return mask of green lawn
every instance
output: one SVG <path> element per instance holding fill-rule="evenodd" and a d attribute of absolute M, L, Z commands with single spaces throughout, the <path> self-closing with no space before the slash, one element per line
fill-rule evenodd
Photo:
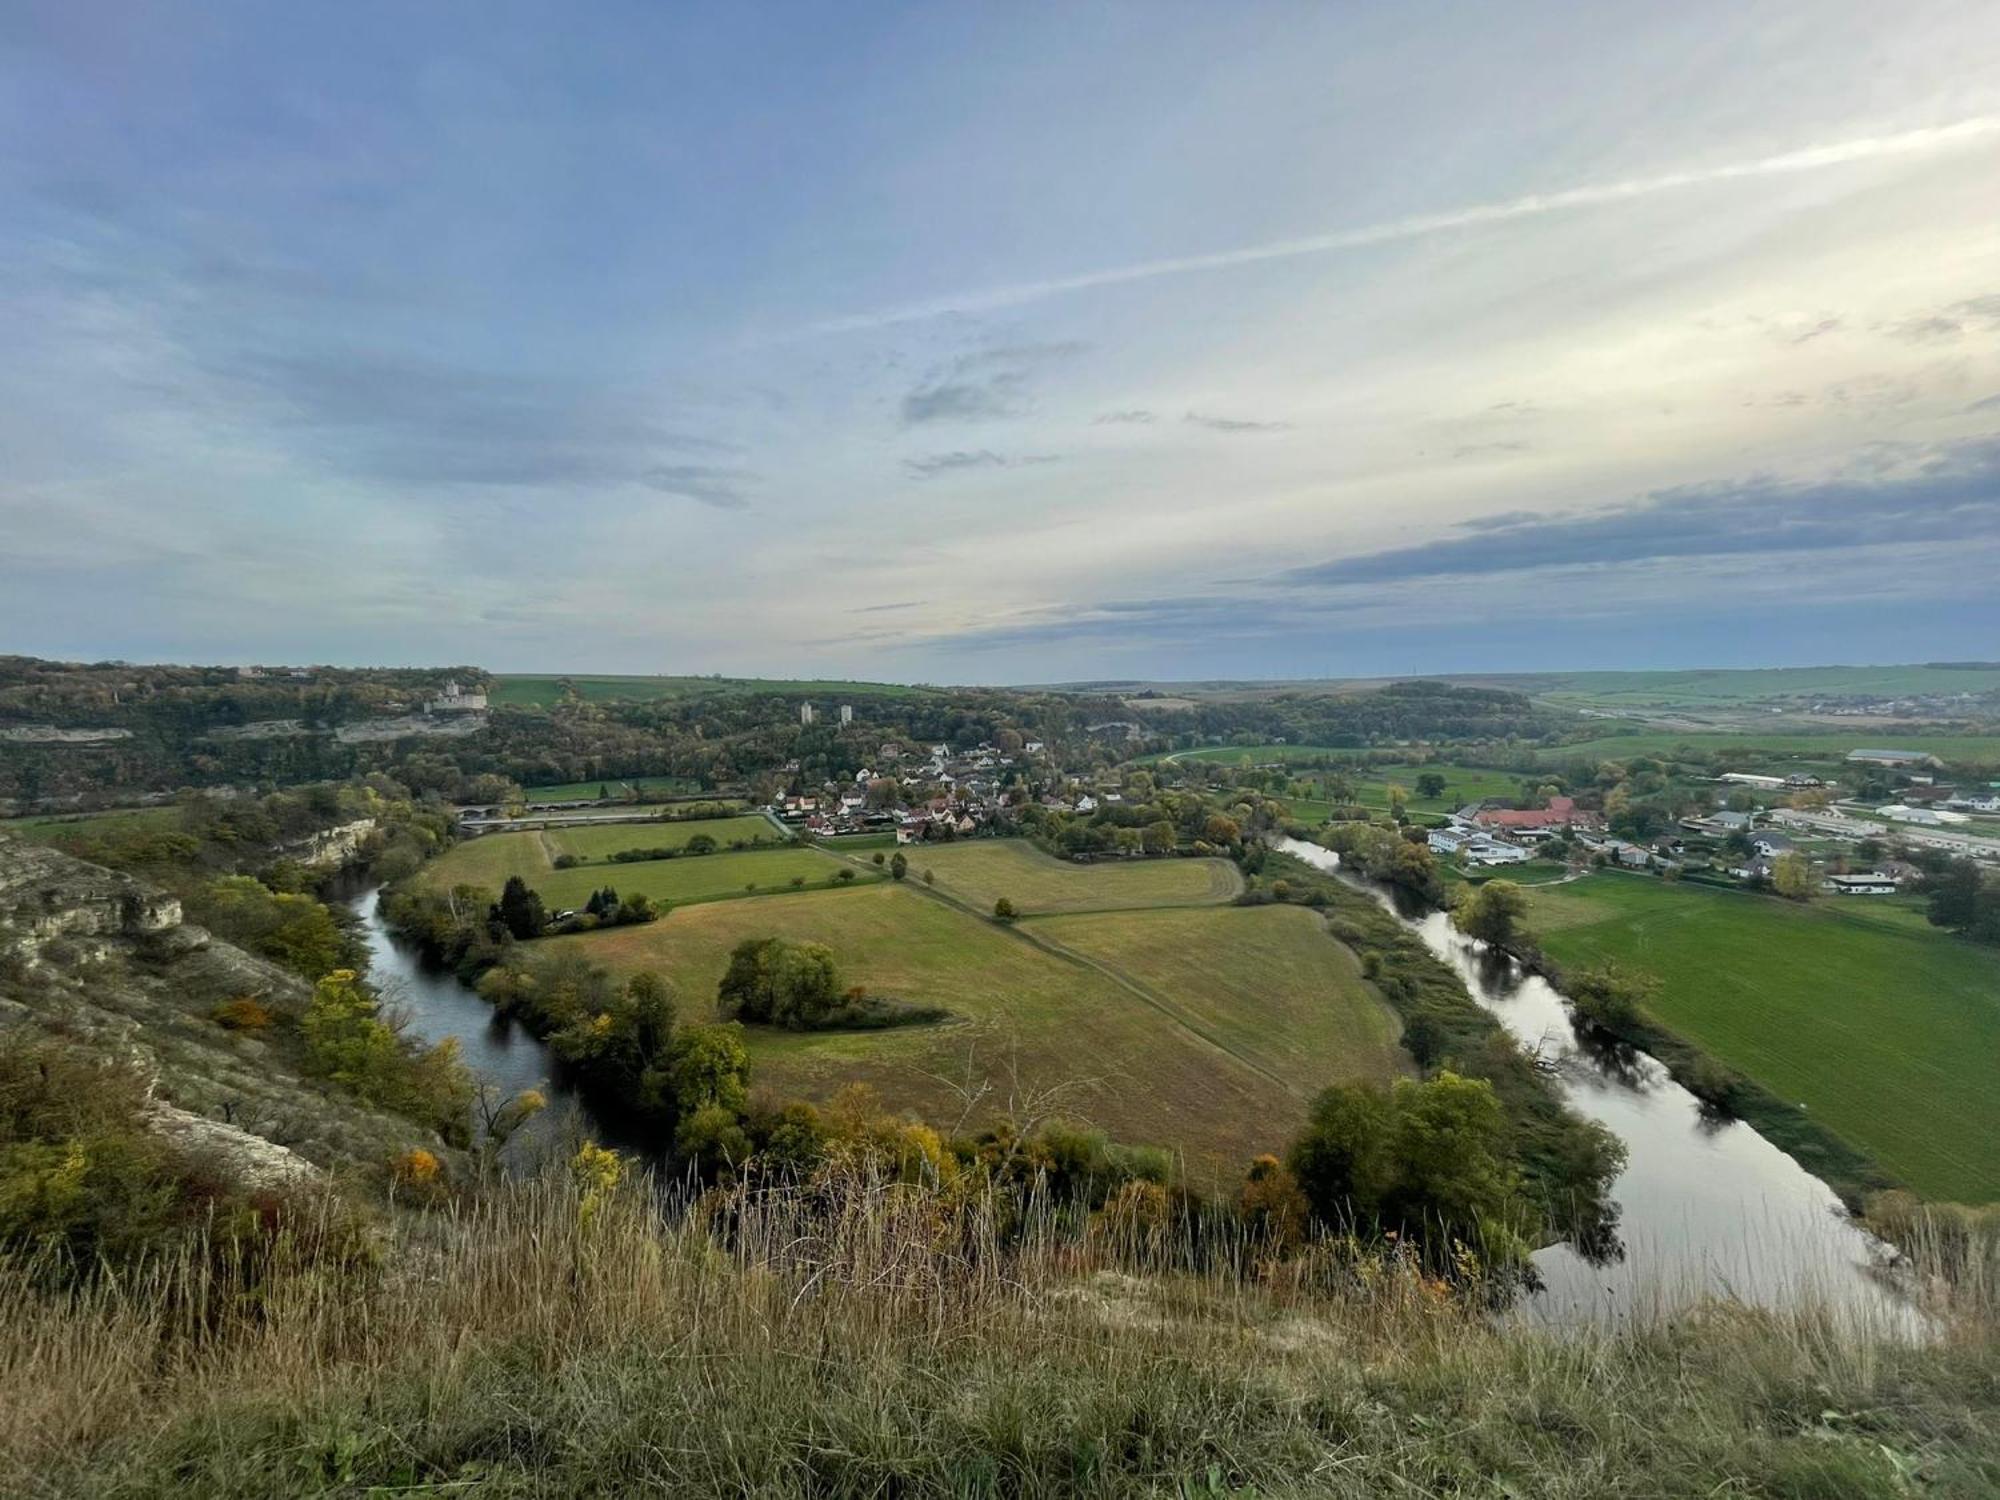
<path fill-rule="evenodd" d="M 717 825 L 705 823 L 620 825 L 602 828 L 496 833 L 462 842 L 425 867 L 422 879 L 435 888 L 471 883 L 496 891 L 517 873 L 539 892 L 550 909 L 581 906 L 593 888 L 609 885 L 626 895 L 643 893 L 661 903 L 702 902 L 790 890 L 794 878 L 812 885 L 828 885 L 850 866 L 828 854 L 794 844 L 756 850 L 624 863 L 602 863 L 603 856 L 626 847 L 664 845 Z M 557 871 L 552 861 L 561 853 L 593 851 L 598 862 Z M 856 883 L 886 878 L 872 870 L 856 870 Z M 769 835 L 774 832 L 762 818 L 728 821 L 754 825 Z"/>
<path fill-rule="evenodd" d="M 933 871 L 939 888 L 985 913 L 1002 897 L 1011 900 L 1022 915 L 1219 903 L 1232 899 L 1242 887 L 1236 868 L 1225 861 L 1169 858 L 1078 864 L 1053 858 L 1022 839 L 979 839 L 907 848 L 912 879 Z"/>
<path fill-rule="evenodd" d="M 625 896 L 643 893 L 658 903 L 702 902 L 788 891 L 794 878 L 811 885 L 826 885 L 852 869 L 856 884 L 887 877 L 857 870 L 821 852 L 795 845 L 771 850 L 572 868 L 534 877 L 530 880 L 551 908 L 580 908 L 594 888 L 609 885 Z"/>
<path fill-rule="evenodd" d="M 1970 1201 L 2000 1200 L 2000 1096 L 1993 1079 L 2000 1052 L 2000 951 L 1974 946 L 1929 927 L 1906 903 L 1824 898 L 1802 907 L 1767 897 L 1608 873 L 1530 894 L 1529 924 L 1557 960 L 1570 966 L 1611 958 L 1659 976 L 1663 986 L 1656 1009 L 1659 1021 L 1812 1114 L 1925 1196 Z"/>
<path fill-rule="evenodd" d="M 1337 1078 L 1391 1078 L 1405 1065 L 1391 1020 L 1359 977 L 1351 954 L 1323 933 L 1317 916 L 1301 908 L 1209 908 L 1061 918 L 1004 928 L 958 909 L 913 884 L 879 882 L 851 892 L 824 891 L 685 907 L 652 924 L 559 939 L 620 973 L 649 968 L 671 979 L 685 1017 L 704 1014 L 734 943 L 767 934 L 827 944 L 850 981 L 883 995 L 948 1008 L 946 1024 L 871 1032 L 798 1034 L 750 1027 L 754 1087 L 823 1099 L 848 1082 L 868 1082 L 890 1102 L 949 1128 L 965 1107 L 953 1083 L 986 1080 L 993 1090 L 972 1118 L 986 1117 L 1010 1088 L 1065 1090 L 1066 1108 L 1128 1141 L 1170 1145 L 1186 1153 L 1192 1175 L 1207 1184 L 1234 1180 L 1254 1154 L 1282 1149 L 1301 1124 L 1310 1094 Z M 1128 893 L 1106 892 L 1088 904 L 1107 904 Z"/>
<path fill-rule="evenodd" d="M 1622 760 L 1642 755 L 1658 755 L 1680 749 L 1705 753 L 1717 750 L 1769 752 L 1773 763 L 1808 762 L 1816 765 L 1840 763 L 1853 749 L 1909 749 L 1933 755 L 1948 764 L 1963 760 L 1981 764 L 2000 763 L 2000 735 L 1932 735 L 1885 729 L 1859 732 L 1804 733 L 1750 729 L 1739 732 L 1687 732 L 1644 729 L 1633 733 L 1600 736 L 1589 740 L 1538 751 L 1538 759 L 1546 765 L 1575 759 Z"/>
<path fill-rule="evenodd" d="M 172 829 L 181 826 L 181 809 L 175 806 L 136 809 L 118 809 L 79 814 L 44 815 L 0 820 L 0 831 L 29 841 L 46 843 L 72 836 L 83 837 L 141 829 Z"/>
<path fill-rule="evenodd" d="M 728 818 L 656 822 L 620 823 L 597 826 L 573 826 L 548 830 L 545 835 L 559 853 L 572 854 L 584 862 L 608 860 L 612 855 L 629 849 L 682 848 L 696 835 L 707 835 L 724 849 L 739 841 L 746 843 L 759 839 L 767 843 L 781 843 L 782 837 L 768 819 L 756 814 Z"/>

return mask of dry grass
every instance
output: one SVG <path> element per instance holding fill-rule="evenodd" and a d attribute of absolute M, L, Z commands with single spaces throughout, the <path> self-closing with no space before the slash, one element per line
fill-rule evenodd
<path fill-rule="evenodd" d="M 1922 1350 L 1840 1324 L 1809 1307 L 1784 1318 L 1714 1308 L 1654 1326 L 1559 1336 L 1491 1324 L 1412 1273 L 1376 1259 L 1330 1259 L 1314 1274 L 1259 1277 L 1254 1246 L 1235 1236 L 1090 1234 L 1046 1204 L 1011 1222 L 1000 1202 L 844 1176 L 809 1194 L 746 1195 L 685 1211 L 632 1191 L 589 1214 L 566 1182 L 509 1186 L 447 1218 L 406 1224 L 383 1272 L 359 1284 L 302 1272 L 278 1279 L 255 1307 L 232 1305 L 187 1259 L 66 1299 L 35 1291 L 18 1266 L 0 1266 L 0 1492 L 25 1495 L 305 1495 L 402 1488 L 456 1494 L 851 1494 L 1806 1495 L 1990 1494 L 2000 1472 L 1991 1324 L 1967 1323 Z"/>

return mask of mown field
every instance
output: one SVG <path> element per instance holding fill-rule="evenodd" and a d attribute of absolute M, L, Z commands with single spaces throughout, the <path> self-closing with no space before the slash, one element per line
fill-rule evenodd
<path fill-rule="evenodd" d="M 1663 981 L 1656 1011 L 1659 1021 L 1814 1116 L 1924 1195 L 1966 1201 L 2000 1200 L 2000 1093 L 1993 1085 L 2000 1054 L 2000 952 L 1961 941 L 1930 927 L 1909 907 L 1824 898 L 1804 907 L 1766 897 L 1607 872 L 1563 886 L 1531 891 L 1529 923 L 1550 953 L 1567 966 L 1611 959 L 1647 971 Z"/>
<path fill-rule="evenodd" d="M 1153 859 L 1080 865 L 1056 859 L 1020 839 L 986 839 L 907 848 L 913 879 L 927 870 L 934 874 L 938 888 L 985 913 L 1002 897 L 1011 900 L 1022 915 L 1208 904 L 1232 899 L 1242 888 L 1236 868 L 1224 860 Z"/>
<path fill-rule="evenodd" d="M 110 810 L 81 814 L 44 815 L 0 820 L 0 832 L 34 842 L 49 842 L 65 836 L 84 836 L 141 829 L 172 829 L 181 826 L 181 809 L 172 806 Z"/>
<path fill-rule="evenodd" d="M 1932 755 L 1949 764 L 1958 761 L 1986 764 L 2000 763 L 2000 735 L 1933 735 L 1887 730 L 1815 734 L 1748 729 L 1741 732 L 1696 732 L 1649 730 L 1600 737 L 1539 751 L 1538 758 L 1544 765 L 1576 760 L 1620 760 L 1684 749 L 1707 753 L 1716 750 L 1751 750 L 1769 752 L 1775 765 L 1790 761 L 1824 764 L 1838 763 L 1853 749 L 1908 749 Z"/>
<path fill-rule="evenodd" d="M 1300 1125 L 1310 1095 L 1335 1079 L 1393 1076 L 1403 1064 L 1394 1021 L 1359 976 L 1350 953 L 1322 933 L 1317 916 L 1299 907 L 1135 910 L 996 926 L 915 885 L 884 882 L 847 892 L 819 891 L 686 907 L 653 924 L 554 940 L 622 973 L 649 968 L 671 979 L 685 1016 L 706 1011 L 734 943 L 766 934 L 824 943 L 834 951 L 847 978 L 877 994 L 946 1007 L 954 1019 L 943 1024 L 869 1032 L 802 1034 L 750 1028 L 755 1084 L 776 1094 L 825 1098 L 849 1082 L 869 1082 L 890 1102 L 950 1128 L 966 1106 L 954 1083 L 985 1081 L 989 1091 L 973 1118 L 987 1118 L 1009 1090 L 1059 1090 L 1067 1108 L 1126 1141 L 1173 1146 L 1204 1182 L 1232 1181 L 1258 1151 L 1280 1150 Z"/>
<path fill-rule="evenodd" d="M 744 815 L 726 818 L 581 826 L 551 829 L 542 836 L 560 853 L 567 853 L 587 862 L 605 860 L 616 853 L 635 848 L 684 848 L 690 839 L 702 834 L 712 838 L 725 849 L 735 842 L 762 839 L 767 843 L 779 841 L 782 835 L 762 815 Z"/>
<path fill-rule="evenodd" d="M 1483 685 L 1513 686 L 1554 703 L 1614 708 L 1724 708 L 1779 699 L 1848 696 L 1892 697 L 1986 692 L 2000 687 L 2000 663 L 1961 667 L 1916 664 L 1912 665 L 1529 674 L 1483 679 Z"/>
<path fill-rule="evenodd" d="M 823 852 L 793 844 L 755 850 L 622 863 L 608 863 L 607 855 L 626 848 L 681 846 L 698 831 L 718 838 L 775 834 L 765 819 L 746 818 L 662 824 L 620 824 L 609 827 L 490 834 L 458 844 L 424 868 L 422 879 L 435 888 L 470 883 L 498 891 L 509 876 L 518 874 L 539 892 L 550 909 L 581 906 L 593 889 L 608 885 L 625 895 L 644 893 L 656 902 L 675 903 L 712 901 L 791 890 L 793 880 L 824 886 L 852 868 L 856 884 L 886 878 L 879 870 L 855 868 Z M 554 867 L 554 859 L 565 852 L 596 861 L 560 871 Z"/>

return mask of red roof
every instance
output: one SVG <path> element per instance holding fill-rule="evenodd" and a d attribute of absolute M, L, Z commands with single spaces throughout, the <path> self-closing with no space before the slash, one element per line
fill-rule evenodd
<path fill-rule="evenodd" d="M 1588 814 L 1578 815 L 1573 799 L 1566 796 L 1550 798 L 1547 808 L 1539 810 L 1484 809 L 1474 815 L 1474 821 L 1488 827 L 1535 829 L 1559 827 L 1588 819 Z"/>

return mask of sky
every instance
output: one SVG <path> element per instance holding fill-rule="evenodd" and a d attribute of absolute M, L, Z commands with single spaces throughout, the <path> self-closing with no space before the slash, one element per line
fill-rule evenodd
<path fill-rule="evenodd" d="M 1807 664 L 2000 657 L 2000 42 L 1991 3 L 1353 3 L 514 4 L 496 0 L 322 6 L 15 0 L 0 6 L 0 650 L 82 659 L 478 664 L 495 670 L 695 673 L 1000 682 Z"/>

